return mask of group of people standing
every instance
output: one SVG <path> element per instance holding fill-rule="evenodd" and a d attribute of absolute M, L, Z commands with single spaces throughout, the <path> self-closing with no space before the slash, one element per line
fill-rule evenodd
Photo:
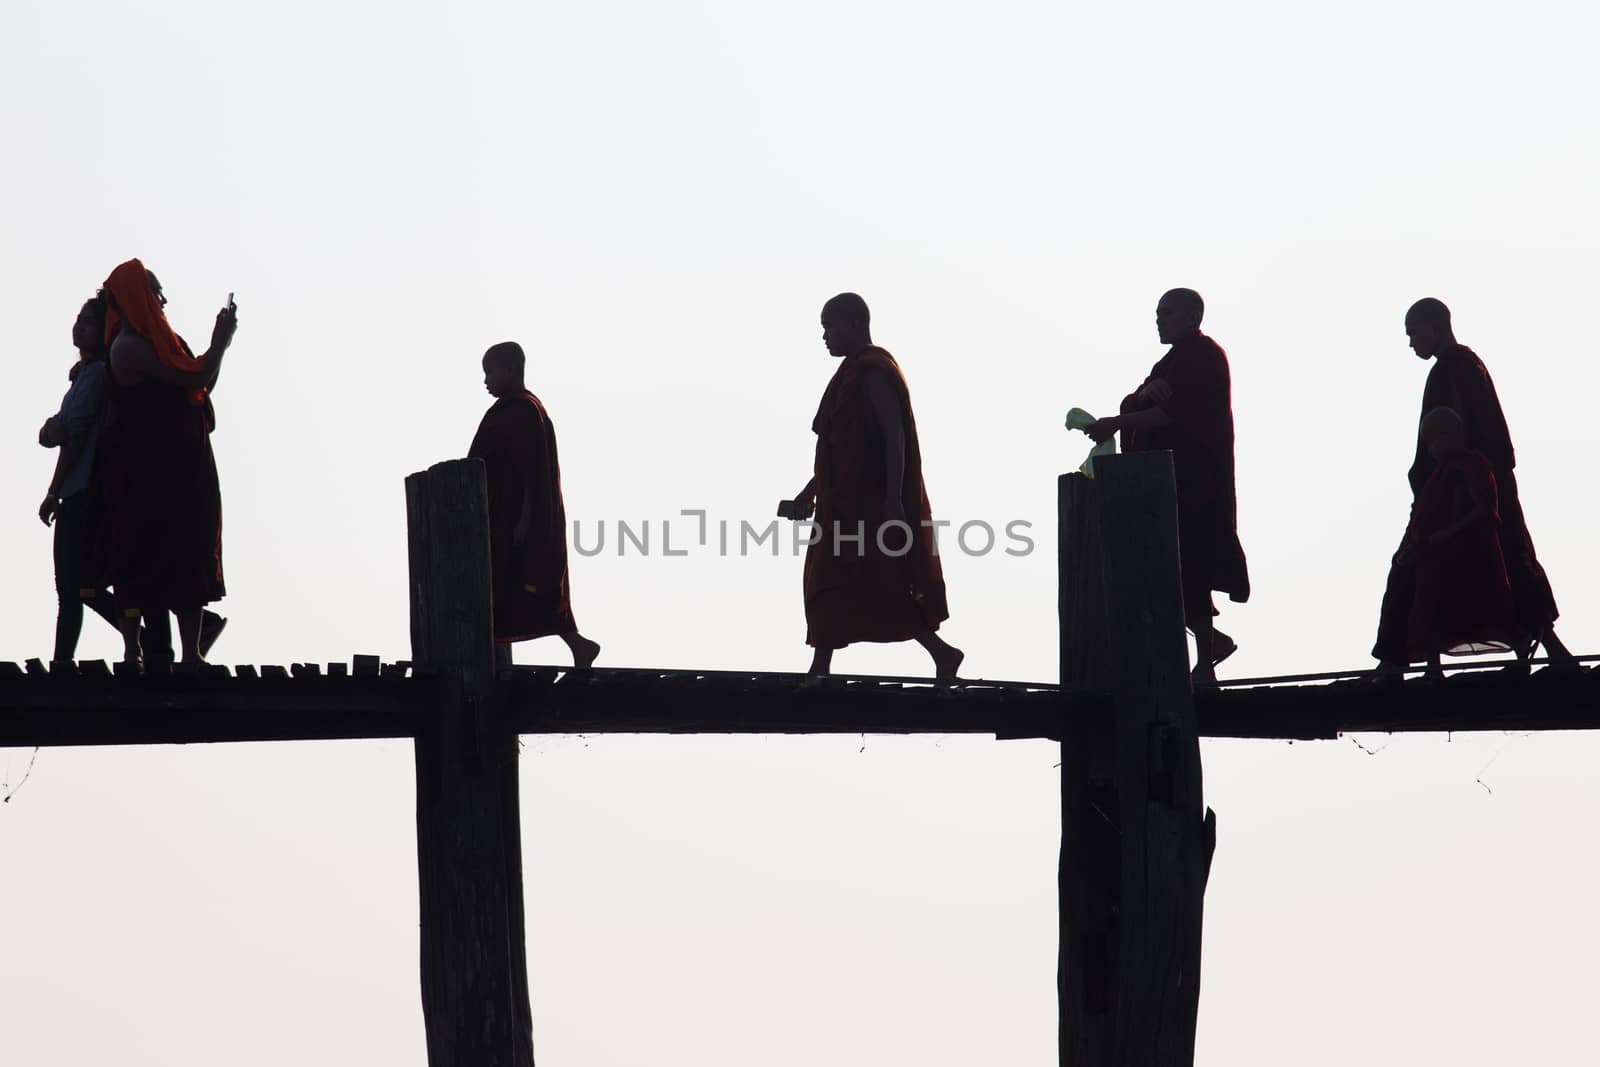
<path fill-rule="evenodd" d="M 60 411 L 41 426 L 39 444 L 61 450 L 39 516 L 55 526 L 54 551 L 58 612 L 52 662 L 73 660 L 86 604 L 121 632 L 125 664 L 132 669 L 198 666 L 226 623 L 204 607 L 223 596 L 220 486 L 209 437 L 216 425 L 212 395 L 238 322 L 232 301 L 218 312 L 209 348 L 197 357 L 165 318 L 166 299 L 158 278 L 136 259 L 120 264 L 81 309 L 71 334 L 78 354 Z M 168 613 L 178 621 L 179 649 L 174 654 Z"/>
<path fill-rule="evenodd" d="M 212 395 L 238 320 L 232 297 L 217 316 L 209 349 L 197 357 L 166 320 L 161 283 L 136 259 L 118 266 L 77 317 L 72 336 L 80 355 L 60 411 L 40 430 L 40 444 L 62 450 L 39 517 L 54 524 L 59 609 L 54 661 L 72 660 L 86 604 L 120 628 L 130 668 L 173 663 L 168 612 L 178 619 L 181 666 L 199 664 L 225 621 L 203 609 L 222 597 L 221 498 L 209 437 L 216 424 Z M 1436 361 L 1425 388 L 1416 457 L 1411 469 L 1413 515 L 1389 573 L 1375 649 L 1380 677 L 1397 677 L 1421 659 L 1437 674 L 1440 655 L 1510 649 L 1524 665 L 1540 644 L 1558 664 L 1576 662 L 1555 634 L 1556 604 L 1522 517 L 1509 432 L 1486 367 L 1455 340 L 1446 305 L 1429 298 L 1412 306 L 1404 323 L 1415 354 Z M 802 582 L 812 674 L 827 674 L 835 651 L 852 643 L 916 640 L 931 655 L 935 678 L 955 679 L 965 654 L 936 633 L 950 614 L 909 389 L 897 360 L 872 340 L 869 307 L 859 295 L 845 292 L 827 301 L 821 315 L 824 346 L 839 362 L 811 424 L 817 440 L 812 477 L 795 497 L 779 504 L 779 516 L 814 523 Z M 1156 304 L 1157 337 L 1170 348 L 1113 415 L 1083 428 L 1098 443 L 1120 434 L 1125 451 L 1170 450 L 1174 458 L 1184 619 L 1196 640 L 1195 684 L 1215 684 L 1215 669 L 1238 645 L 1214 625 L 1216 592 L 1243 603 L 1251 587 L 1238 532 L 1230 369 L 1224 350 L 1201 331 L 1205 303 L 1193 289 L 1173 289 Z M 593 665 L 601 647 L 578 631 L 572 609 L 558 452 L 550 414 L 525 384 L 526 355 L 515 341 L 489 347 L 482 360 L 485 388 L 495 398 L 468 450 L 486 465 L 494 636 L 503 653 L 514 642 L 559 635 L 581 669 Z"/>

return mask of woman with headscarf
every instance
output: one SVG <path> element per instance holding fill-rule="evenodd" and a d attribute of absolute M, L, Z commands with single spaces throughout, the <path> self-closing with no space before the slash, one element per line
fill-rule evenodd
<path fill-rule="evenodd" d="M 196 358 L 167 321 L 160 284 L 138 259 L 119 264 L 106 281 L 110 382 L 102 439 L 100 472 L 106 509 L 106 571 L 114 592 L 125 645 L 124 663 L 140 666 L 139 620 L 147 612 L 171 610 L 178 620 L 182 664 L 193 667 L 203 661 L 199 647 L 203 607 L 223 596 L 220 487 L 209 435 L 215 421 L 208 394 L 215 384 L 238 321 L 232 302 L 218 313 L 209 350 Z"/>

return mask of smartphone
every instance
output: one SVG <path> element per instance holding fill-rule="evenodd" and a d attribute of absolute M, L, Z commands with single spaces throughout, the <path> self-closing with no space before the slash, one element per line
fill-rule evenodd
<path fill-rule="evenodd" d="M 234 293 L 235 292 L 231 291 L 228 294 L 227 303 L 226 307 L 230 310 L 235 310 Z"/>
<path fill-rule="evenodd" d="M 778 517 L 793 520 L 798 520 L 800 516 L 800 510 L 798 502 L 794 500 L 780 500 L 777 511 Z"/>

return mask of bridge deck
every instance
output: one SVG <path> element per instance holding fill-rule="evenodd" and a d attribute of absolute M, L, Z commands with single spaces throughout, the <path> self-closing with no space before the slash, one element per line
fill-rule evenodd
<path fill-rule="evenodd" d="M 1070 716 L 1109 708 L 1109 696 L 1026 682 L 964 680 L 948 687 L 920 678 L 836 675 L 819 682 L 798 674 L 728 671 L 514 667 L 501 671 L 498 691 L 521 733 L 982 734 L 1006 739 L 1060 737 Z M 432 676 L 405 663 L 380 664 L 375 657 L 357 657 L 354 664 L 211 668 L 201 674 L 120 677 L 95 662 L 51 674 L 35 661 L 25 667 L 0 662 L 0 747 L 414 737 L 438 699 Z M 1352 674 L 1253 679 L 1196 694 L 1196 708 L 1202 737 L 1319 740 L 1353 732 L 1600 729 L 1600 669 L 1562 673 L 1545 670 L 1521 679 L 1493 670 L 1463 670 L 1437 686 L 1418 679 L 1384 687 Z"/>

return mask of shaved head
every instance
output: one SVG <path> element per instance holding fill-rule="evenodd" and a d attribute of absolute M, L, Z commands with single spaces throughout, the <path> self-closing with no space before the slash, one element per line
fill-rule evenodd
<path fill-rule="evenodd" d="M 1421 443 L 1435 460 L 1441 460 L 1450 453 L 1465 448 L 1467 444 L 1467 431 L 1463 420 L 1459 413 L 1452 408 L 1440 406 L 1426 412 L 1420 423 L 1419 436 Z"/>
<path fill-rule="evenodd" d="M 1423 417 L 1420 424 L 1420 436 L 1426 441 L 1464 439 L 1466 431 L 1464 422 L 1458 412 L 1451 408 L 1442 406 L 1430 409 Z"/>
<path fill-rule="evenodd" d="M 1409 345 L 1419 358 L 1426 359 L 1448 352 L 1456 346 L 1450 311 L 1443 301 L 1430 297 L 1419 300 L 1411 306 L 1406 315 L 1404 323 Z"/>
<path fill-rule="evenodd" d="M 519 375 L 524 374 L 526 361 L 525 353 L 519 343 L 512 341 L 506 341 L 491 346 L 485 353 L 483 359 L 485 365 L 507 368 L 513 370 Z"/>
<path fill-rule="evenodd" d="M 1164 343 L 1172 344 L 1182 339 L 1198 333 L 1204 314 L 1204 302 L 1196 291 L 1186 288 L 1176 288 L 1165 292 L 1158 302 L 1156 317 L 1159 339 Z"/>
<path fill-rule="evenodd" d="M 842 322 L 862 327 L 870 327 L 870 312 L 868 306 L 862 297 L 852 292 L 847 292 L 836 295 L 825 303 L 822 314 L 826 317 L 835 318 Z"/>
<path fill-rule="evenodd" d="M 1164 293 L 1158 304 L 1169 304 L 1178 312 L 1192 316 L 1197 326 L 1204 318 L 1204 301 L 1198 292 L 1187 288 L 1174 288 Z"/>
<path fill-rule="evenodd" d="M 1452 330 L 1451 313 L 1447 305 L 1435 298 L 1429 297 L 1419 300 L 1411 306 L 1406 315 L 1406 322 L 1424 324 L 1433 328 L 1448 331 Z"/>
<path fill-rule="evenodd" d="M 830 354 L 837 358 L 848 358 L 872 346 L 870 326 L 870 312 L 864 299 L 857 294 L 848 292 L 836 295 L 825 303 L 821 315 L 825 346 Z"/>

